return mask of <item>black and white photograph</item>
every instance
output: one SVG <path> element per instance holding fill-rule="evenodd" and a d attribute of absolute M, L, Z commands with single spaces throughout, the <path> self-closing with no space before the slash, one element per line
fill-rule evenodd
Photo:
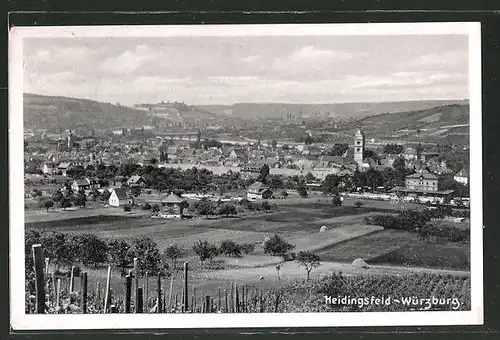
<path fill-rule="evenodd" d="M 482 242 L 481 60 L 480 23 L 438 23 L 250 25 L 14 27 L 10 34 L 9 50 L 10 244 L 11 325 L 16 329 L 93 329 L 433 325 L 467 325 L 483 323 Z"/>

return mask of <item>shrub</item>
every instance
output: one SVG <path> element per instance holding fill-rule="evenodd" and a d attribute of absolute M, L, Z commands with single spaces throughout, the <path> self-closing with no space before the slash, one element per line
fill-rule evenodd
<path fill-rule="evenodd" d="M 161 209 L 159 205 L 157 204 L 156 204 L 152 206 L 152 210 L 154 213 L 158 213 Z"/>
<path fill-rule="evenodd" d="M 255 249 L 255 245 L 251 243 L 245 243 L 240 245 L 241 250 L 244 254 L 248 254 L 253 253 Z"/>
<path fill-rule="evenodd" d="M 267 211 L 271 210 L 271 206 L 269 202 L 267 201 L 263 201 L 261 204 L 261 209 L 265 211 Z"/>
<path fill-rule="evenodd" d="M 219 253 L 228 256 L 236 257 L 241 255 L 241 247 L 233 241 L 231 240 L 225 240 L 223 241 L 222 241 L 220 246 L 219 249 Z"/>
<path fill-rule="evenodd" d="M 335 195 L 332 199 L 332 204 L 335 206 L 340 206 L 342 205 L 342 201 L 339 195 Z"/>
<path fill-rule="evenodd" d="M 363 202 L 359 201 L 357 201 L 354 203 L 357 208 L 361 207 L 363 204 Z"/>
<path fill-rule="evenodd" d="M 149 203 L 146 203 L 146 204 L 142 206 L 142 210 L 151 210 L 152 207 L 151 206 Z"/>
<path fill-rule="evenodd" d="M 123 211 L 126 212 L 130 212 L 132 209 L 130 205 L 128 204 L 127 204 L 123 206 Z"/>
<path fill-rule="evenodd" d="M 446 225 L 427 224 L 419 229 L 419 234 L 423 239 L 427 239 L 434 238 L 438 241 L 444 241 L 460 243 L 467 242 L 470 240 L 470 234 L 469 229 L 463 229 L 452 226 Z"/>
<path fill-rule="evenodd" d="M 234 215 L 237 213 L 236 206 L 231 203 L 224 203 L 219 206 L 216 211 L 217 215 L 221 216 L 225 215 L 227 217 L 230 215 Z"/>

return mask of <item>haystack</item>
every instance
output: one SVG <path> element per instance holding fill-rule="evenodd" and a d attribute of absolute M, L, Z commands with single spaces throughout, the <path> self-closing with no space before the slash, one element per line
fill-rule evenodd
<path fill-rule="evenodd" d="M 322 226 L 319 231 L 321 233 L 326 232 L 327 231 L 327 227 L 326 226 Z"/>
<path fill-rule="evenodd" d="M 353 266 L 357 268 L 361 268 L 368 269 L 369 267 L 369 266 L 363 259 L 359 258 L 357 259 L 355 259 L 352 263 Z"/>

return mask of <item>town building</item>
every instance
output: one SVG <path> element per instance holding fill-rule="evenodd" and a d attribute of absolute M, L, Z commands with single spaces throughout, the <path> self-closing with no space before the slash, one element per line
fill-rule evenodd
<path fill-rule="evenodd" d="M 420 171 L 405 177 L 405 185 L 406 189 L 413 190 L 417 190 L 435 192 L 439 191 L 439 180 L 437 176 L 424 169 Z"/>
<path fill-rule="evenodd" d="M 109 198 L 109 205 L 111 206 L 118 207 L 123 206 L 129 204 L 133 204 L 134 202 L 133 196 L 128 194 L 127 193 L 124 188 L 116 188 L 111 191 L 111 194 Z"/>
<path fill-rule="evenodd" d="M 70 164 L 68 163 L 60 163 L 58 167 L 58 171 L 62 173 L 61 174 L 64 176 L 67 176 L 67 171 L 69 170 L 70 166 Z"/>
<path fill-rule="evenodd" d="M 146 185 L 146 181 L 145 180 L 142 176 L 138 175 L 133 175 L 127 180 L 127 184 L 132 187 L 135 186 L 144 186 Z"/>
<path fill-rule="evenodd" d="M 74 180 L 72 184 L 72 190 L 76 192 L 79 191 L 89 191 L 100 188 L 100 183 L 99 179 L 95 178 L 90 178 L 86 177 L 88 178 L 78 180 Z"/>
<path fill-rule="evenodd" d="M 57 171 L 57 169 L 53 163 L 47 162 L 42 165 L 42 171 L 44 174 L 51 175 L 56 173 Z"/>
<path fill-rule="evenodd" d="M 164 212 L 166 213 L 167 217 L 174 217 L 181 218 L 183 214 L 183 200 L 179 197 L 173 193 L 171 193 L 161 201 L 161 203 L 164 208 Z"/>
<path fill-rule="evenodd" d="M 362 130 L 358 129 L 354 137 L 354 160 L 357 164 L 361 166 L 363 164 L 365 147 L 365 136 Z"/>
<path fill-rule="evenodd" d="M 462 184 L 467 185 L 468 185 L 469 180 L 469 171 L 467 167 L 463 167 L 461 170 L 454 175 L 454 180 Z"/>
<path fill-rule="evenodd" d="M 402 194 L 409 197 L 411 199 L 418 200 L 424 202 L 431 202 L 433 201 L 443 203 L 448 202 L 451 198 L 455 190 L 440 190 L 439 181 L 439 177 L 425 169 L 421 169 L 421 170 L 405 177 L 405 187 L 395 187 L 390 191 L 398 194 Z"/>
<path fill-rule="evenodd" d="M 272 197 L 272 191 L 260 181 L 258 181 L 254 183 L 247 189 L 247 197 L 249 200 L 253 200 L 268 199 Z"/>

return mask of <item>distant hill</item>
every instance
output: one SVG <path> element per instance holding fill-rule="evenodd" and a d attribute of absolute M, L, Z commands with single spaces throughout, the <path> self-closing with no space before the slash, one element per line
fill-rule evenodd
<path fill-rule="evenodd" d="M 451 104 L 426 109 L 376 115 L 362 118 L 353 122 L 341 130 L 346 135 L 352 135 L 358 127 L 362 128 L 368 141 L 372 138 L 384 138 L 417 142 L 438 142 L 444 144 L 469 144 L 469 104 Z"/>
<path fill-rule="evenodd" d="M 428 109 L 438 106 L 456 104 L 468 104 L 468 100 L 435 100 L 431 101 L 415 101 L 393 102 L 357 103 L 308 104 L 268 103 L 239 103 L 231 105 L 202 105 L 197 107 L 220 115 L 242 118 L 284 118 L 287 114 L 291 114 L 297 117 L 301 116 L 324 116 L 326 115 L 340 117 L 360 117 L 381 114 Z"/>
<path fill-rule="evenodd" d="M 164 104 L 143 104 L 132 107 L 117 105 L 79 98 L 73 98 L 58 96 L 48 96 L 25 93 L 24 98 L 24 123 L 26 127 L 33 127 L 48 129 L 69 129 L 81 125 L 103 128 L 126 127 L 155 126 L 159 123 L 201 121 L 207 123 L 217 119 L 217 115 L 199 108 L 180 103 Z"/>
<path fill-rule="evenodd" d="M 38 128 L 53 129 L 55 128 L 68 129 L 81 125 L 103 128 L 124 127 L 135 127 L 154 124 L 158 118 L 145 111 L 135 109 L 128 107 L 84 99 L 55 96 L 46 96 L 26 93 L 24 96 L 24 123 L 26 127 L 30 127 L 34 126 Z"/>

